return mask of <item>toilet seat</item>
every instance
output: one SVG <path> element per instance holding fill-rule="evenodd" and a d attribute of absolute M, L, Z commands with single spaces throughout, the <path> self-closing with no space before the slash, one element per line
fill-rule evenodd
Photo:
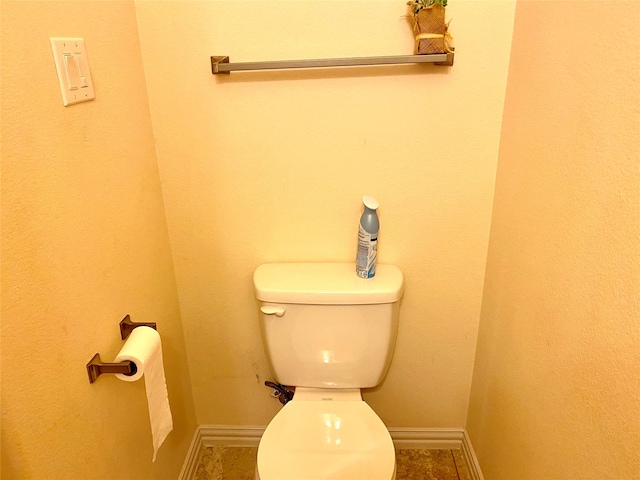
<path fill-rule="evenodd" d="M 395 476 L 395 450 L 389 433 L 385 425 L 366 402 L 362 401 L 359 390 L 339 391 L 313 391 L 309 389 L 297 389 L 294 399 L 285 405 L 266 428 L 258 448 L 256 480 L 393 480 Z"/>

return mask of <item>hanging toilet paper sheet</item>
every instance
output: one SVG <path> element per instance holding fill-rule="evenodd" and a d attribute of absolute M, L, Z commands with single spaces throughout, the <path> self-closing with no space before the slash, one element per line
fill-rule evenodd
<path fill-rule="evenodd" d="M 120 379 L 127 382 L 134 382 L 144 376 L 153 444 L 153 462 L 155 462 L 157 451 L 173 428 L 173 423 L 168 398 L 162 355 L 162 347 L 159 333 L 151 327 L 141 326 L 133 330 L 114 361 L 119 362 L 127 360 L 132 361 L 137 366 L 137 372 L 131 376 L 120 374 L 115 375 Z"/>

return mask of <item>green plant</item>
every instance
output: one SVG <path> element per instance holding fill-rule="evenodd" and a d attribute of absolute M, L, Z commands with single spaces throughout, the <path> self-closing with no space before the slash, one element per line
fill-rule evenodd
<path fill-rule="evenodd" d="M 407 2 L 407 5 L 411 7 L 413 15 L 417 15 L 420 10 L 433 6 L 435 4 L 439 4 L 446 8 L 447 4 L 447 0 L 411 0 Z"/>

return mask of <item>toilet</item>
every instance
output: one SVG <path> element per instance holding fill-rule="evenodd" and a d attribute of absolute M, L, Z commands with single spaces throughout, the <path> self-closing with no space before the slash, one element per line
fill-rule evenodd
<path fill-rule="evenodd" d="M 258 266 L 253 277 L 255 293 L 259 306 L 260 326 L 265 352 L 276 381 L 283 385 L 296 387 L 294 396 L 276 415 L 264 431 L 258 449 L 255 480 L 395 480 L 395 452 L 391 437 L 384 423 L 362 398 L 361 389 L 378 386 L 387 372 L 393 355 L 398 325 L 399 303 L 403 293 L 403 275 L 396 266 L 379 264 L 374 278 L 362 279 L 356 275 L 354 263 L 272 263 Z"/>

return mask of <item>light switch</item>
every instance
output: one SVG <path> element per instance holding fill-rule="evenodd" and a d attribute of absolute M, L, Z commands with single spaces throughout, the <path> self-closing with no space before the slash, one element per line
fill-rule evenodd
<path fill-rule="evenodd" d="M 78 63 L 78 58 L 75 54 L 71 53 L 72 54 L 66 54 L 63 56 L 67 80 L 67 85 L 70 90 L 75 90 L 79 88 L 80 78 L 80 71 Z"/>
<path fill-rule="evenodd" d="M 95 94 L 91 77 L 84 41 L 82 38 L 50 38 L 53 53 L 64 106 L 68 106 L 73 104 L 87 101 L 95 98 Z"/>

